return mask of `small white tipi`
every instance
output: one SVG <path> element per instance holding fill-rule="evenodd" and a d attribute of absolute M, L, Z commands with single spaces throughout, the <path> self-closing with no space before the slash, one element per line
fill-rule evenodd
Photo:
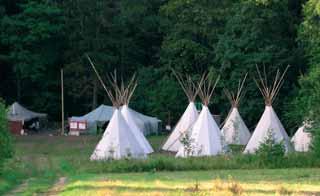
<path fill-rule="evenodd" d="M 114 76 L 114 82 L 110 81 L 113 89 L 113 91 L 106 88 L 106 87 L 94 66 L 89 57 L 88 58 L 100 81 L 112 103 L 115 110 L 105 131 L 101 140 L 100 140 L 90 158 L 90 160 L 106 160 L 111 159 L 134 158 L 145 158 L 146 154 L 143 148 L 135 136 L 132 130 L 121 113 L 120 108 L 122 102 L 123 96 L 119 87 L 116 82 L 116 78 Z"/>
<path fill-rule="evenodd" d="M 190 76 L 187 76 L 185 80 L 184 80 L 182 76 L 173 71 L 175 75 L 183 90 L 188 98 L 189 102 L 189 104 L 182 116 L 176 125 L 174 129 L 165 143 L 162 147 L 162 150 L 174 152 L 177 152 L 181 146 L 181 142 L 180 141 L 185 134 L 191 127 L 195 122 L 197 119 L 199 115 L 194 102 L 196 98 L 198 92 L 198 88 L 195 85 Z"/>
<path fill-rule="evenodd" d="M 305 122 L 303 126 L 299 128 L 292 138 L 291 141 L 293 144 L 295 151 L 301 152 L 305 152 L 309 151 L 311 141 L 312 137 L 311 138 L 311 133 L 307 132 L 306 133 L 306 129 L 310 128 L 311 126 L 309 123 Z"/>
<path fill-rule="evenodd" d="M 283 83 L 283 80 L 289 66 L 288 66 L 282 75 L 280 75 L 280 71 L 278 70 L 273 83 L 270 87 L 266 80 L 266 76 L 262 76 L 258 68 L 257 68 L 259 80 L 255 80 L 261 92 L 264 97 L 266 106 L 265 105 L 265 110 L 256 127 L 251 138 L 250 139 L 243 153 L 253 153 L 259 148 L 260 144 L 265 142 L 271 134 L 272 138 L 273 136 L 274 141 L 278 143 L 283 142 L 286 152 L 292 151 L 292 147 L 288 136 L 283 126 L 273 108 L 272 105 L 274 99 L 277 95 Z"/>
<path fill-rule="evenodd" d="M 250 139 L 251 135 L 238 110 L 239 103 L 242 97 L 242 91 L 247 75 L 246 73 L 245 77 L 242 82 L 240 80 L 239 82 L 237 92 L 235 93 L 225 90 L 225 93 L 231 103 L 232 107 L 232 108 L 228 116 L 222 129 L 222 133 L 224 138 L 224 140 L 227 144 L 246 145 Z"/>
<path fill-rule="evenodd" d="M 200 81 L 199 89 L 200 87 L 199 95 L 203 103 L 203 107 L 198 118 L 188 133 L 190 135 L 186 135 L 188 139 L 186 143 L 180 147 L 178 153 L 177 151 L 176 157 L 201 156 L 211 156 L 221 154 L 223 151 L 223 144 L 221 132 L 217 124 L 209 110 L 208 106 L 209 102 L 217 83 L 219 80 L 218 78 L 214 84 L 211 80 L 208 80 L 208 76 L 202 78 L 205 78 L 202 85 Z"/>
<path fill-rule="evenodd" d="M 153 152 L 153 150 L 151 146 L 145 137 L 142 130 L 140 130 L 136 123 L 134 119 L 134 112 L 128 107 L 131 98 L 136 88 L 137 84 L 136 80 L 134 75 L 126 88 L 124 87 L 121 88 L 123 101 L 122 101 L 124 105 L 123 105 L 121 109 L 121 113 L 132 131 L 136 139 L 142 147 L 145 153 L 148 154 Z"/>

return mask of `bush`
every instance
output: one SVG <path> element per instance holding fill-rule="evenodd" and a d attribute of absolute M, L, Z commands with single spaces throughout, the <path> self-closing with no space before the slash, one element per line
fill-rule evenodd
<path fill-rule="evenodd" d="M 271 130 L 270 132 L 269 130 L 268 135 L 264 142 L 262 143 L 261 144 L 259 148 L 256 152 L 256 154 L 258 158 L 259 163 L 262 165 L 267 165 L 273 167 L 279 167 L 282 163 L 283 165 L 283 160 L 285 153 L 285 148 L 282 142 L 279 143 L 275 141 L 275 140 Z"/>
<path fill-rule="evenodd" d="M 1 173 L 4 161 L 12 156 L 12 144 L 10 134 L 8 130 L 8 125 L 6 117 L 6 108 L 2 100 L 0 98 L 0 173 Z"/>

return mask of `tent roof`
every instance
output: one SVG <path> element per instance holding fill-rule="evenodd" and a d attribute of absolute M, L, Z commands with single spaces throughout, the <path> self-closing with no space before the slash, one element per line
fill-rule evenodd
<path fill-rule="evenodd" d="M 92 111 L 87 114 L 86 114 L 82 116 L 76 117 L 71 117 L 72 120 L 85 120 L 88 122 L 104 121 L 108 121 L 111 119 L 114 109 L 113 107 L 105 105 L 101 104 L 103 105 L 101 105 Z"/>
<path fill-rule="evenodd" d="M 27 109 L 21 105 L 17 102 L 15 102 L 9 107 L 9 111 L 7 112 L 7 116 L 8 120 L 13 121 L 26 121 L 30 120 L 34 118 L 43 118 L 47 116 L 48 115 L 44 113 L 40 113 L 34 112 L 32 111 Z"/>
<path fill-rule="evenodd" d="M 72 120 L 85 120 L 89 122 L 94 122 L 99 121 L 103 122 L 106 121 L 110 121 L 114 111 L 114 108 L 111 106 L 104 105 L 102 104 L 97 108 L 87 114 L 83 116 L 76 117 L 71 117 Z M 156 118 L 144 115 L 140 113 L 133 110 L 132 111 L 133 113 L 136 117 L 144 119 L 148 121 L 155 121 L 160 122 L 160 120 Z"/>

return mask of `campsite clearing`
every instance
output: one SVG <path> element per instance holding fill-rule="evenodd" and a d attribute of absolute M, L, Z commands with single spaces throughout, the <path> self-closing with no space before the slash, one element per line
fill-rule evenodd
<path fill-rule="evenodd" d="M 103 170 L 110 166 L 91 162 L 88 159 L 100 137 L 94 136 L 73 137 L 55 136 L 43 136 L 36 135 L 32 136 L 20 136 L 16 138 L 16 157 L 7 167 L 11 173 L 11 177 L 21 178 L 16 172 L 19 170 L 23 172 L 24 177 L 10 185 L 4 180 L 0 179 L 0 193 L 11 188 L 11 191 L 17 191 L 23 195 L 45 195 L 49 194 L 64 195 L 105 195 L 109 194 L 114 195 L 132 195 L 133 193 L 143 195 L 210 195 L 214 190 L 216 194 L 226 195 L 239 192 L 251 195 L 274 195 L 275 193 L 288 194 L 297 194 L 320 195 L 320 169 L 316 168 L 312 169 L 240 169 L 230 170 L 226 169 L 205 171 L 167 171 L 160 172 L 156 171 L 132 173 L 124 172 L 109 173 Z M 154 149 L 159 149 L 159 145 L 165 140 L 166 136 L 153 136 L 148 138 Z M 156 159 L 161 154 L 157 154 L 149 159 Z M 173 159 L 179 162 L 184 161 L 179 159 Z M 198 162 L 205 161 L 200 158 Z M 19 162 L 11 164 L 14 160 Z M 120 162 L 120 167 L 125 163 Z"/>

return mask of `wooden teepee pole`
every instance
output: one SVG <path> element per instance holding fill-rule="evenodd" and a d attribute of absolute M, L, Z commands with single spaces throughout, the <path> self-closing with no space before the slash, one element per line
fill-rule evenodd
<path fill-rule="evenodd" d="M 63 68 L 61 68 L 61 124 L 62 122 L 61 127 L 61 135 L 64 135 L 64 80 L 63 76 L 64 76 Z"/>

